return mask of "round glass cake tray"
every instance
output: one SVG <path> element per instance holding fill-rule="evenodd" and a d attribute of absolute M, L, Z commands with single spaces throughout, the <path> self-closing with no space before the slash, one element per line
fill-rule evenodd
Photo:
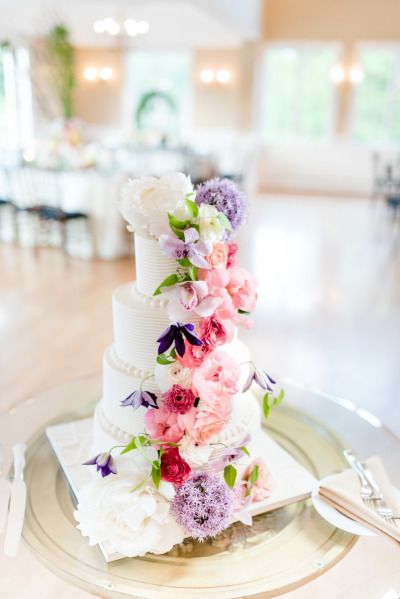
<path fill-rule="evenodd" d="M 167 554 L 160 556 L 149 554 L 142 558 L 124 559 L 107 564 L 97 547 L 90 547 L 75 526 L 73 498 L 44 432 L 47 425 L 79 419 L 92 414 L 97 383 L 80 381 L 64 387 L 62 405 L 70 411 L 66 414 L 56 410 L 57 396 L 47 415 L 47 422 L 38 427 L 28 444 L 26 471 L 26 479 L 28 492 L 26 518 L 23 534 L 25 540 L 42 562 L 54 572 L 73 584 L 100 597 L 115 598 L 129 597 L 155 599 L 189 599 L 206 596 L 210 599 L 247 597 L 252 596 L 273 597 L 295 588 L 317 577 L 331 567 L 351 549 L 357 538 L 333 527 L 319 516 L 307 500 L 255 517 L 251 528 L 238 523 L 211 541 L 198 544 L 189 539 Z M 293 406 L 287 405 L 273 411 L 268 420 L 267 432 L 317 478 L 342 470 L 345 465 L 342 457 L 343 441 L 316 418 Z M 27 403 L 19 415 L 26 420 L 31 413 L 33 422 L 38 420 L 38 407 Z"/>

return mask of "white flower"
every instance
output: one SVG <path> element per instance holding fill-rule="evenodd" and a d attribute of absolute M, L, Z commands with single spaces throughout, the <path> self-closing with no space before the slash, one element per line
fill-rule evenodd
<path fill-rule="evenodd" d="M 200 229 L 200 238 L 205 241 L 220 241 L 224 236 L 226 228 L 222 223 L 218 217 L 220 213 L 214 206 L 204 203 L 199 206 L 199 210 L 198 221 Z"/>
<path fill-rule="evenodd" d="M 122 215 L 129 224 L 131 230 L 143 235 L 157 237 L 164 233 L 170 233 L 168 221 L 168 212 L 174 211 L 176 207 L 181 206 L 185 196 L 193 191 L 193 187 L 189 178 L 182 173 L 170 173 L 159 178 L 146 176 L 131 180 L 123 186 L 119 205 Z"/>
<path fill-rule="evenodd" d="M 130 456 L 121 456 L 116 459 L 118 474 L 102 478 L 98 476 L 81 491 L 78 507 L 74 514 L 83 535 L 89 537 L 89 545 L 105 543 L 108 551 L 130 557 L 141 556 L 148 552 L 164 554 L 184 539 L 185 533 L 170 514 L 170 503 L 174 494 L 173 485 L 162 481 L 158 492 L 150 481 L 136 490 L 131 491 L 149 475 L 149 468 Z"/>
<path fill-rule="evenodd" d="M 180 442 L 179 452 L 183 458 L 187 461 L 192 468 L 200 468 L 209 462 L 209 459 L 213 450 L 213 448 L 209 445 L 196 445 L 190 435 L 184 435 Z"/>
<path fill-rule="evenodd" d="M 206 281 L 187 281 L 176 285 L 171 288 L 166 288 L 162 289 L 162 294 L 168 298 L 167 312 L 171 321 L 185 321 L 194 315 L 205 317 L 211 316 L 222 301 L 222 298 L 208 295 L 208 287 Z"/>
<path fill-rule="evenodd" d="M 169 365 L 164 365 L 156 364 L 154 373 L 155 373 L 156 384 L 162 393 L 168 391 L 174 384 L 179 385 L 184 388 L 190 388 L 192 381 L 192 371 L 189 367 L 184 367 L 177 361 Z"/>

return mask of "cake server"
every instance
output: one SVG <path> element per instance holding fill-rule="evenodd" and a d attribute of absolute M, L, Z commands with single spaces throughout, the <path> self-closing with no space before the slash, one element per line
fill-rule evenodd
<path fill-rule="evenodd" d="M 5 537 L 3 550 L 5 555 L 11 556 L 15 556 L 17 552 L 21 536 L 24 520 L 26 501 L 26 486 L 23 477 L 23 472 L 25 464 L 25 444 L 17 444 L 13 446 L 14 464 L 14 479 L 11 485 L 11 491 L 9 515 Z"/>
<path fill-rule="evenodd" d="M 4 447 L 3 443 L 0 443 L 0 535 L 4 530 L 8 513 L 9 502 L 11 489 L 11 484 L 9 480 L 4 476 Z"/>

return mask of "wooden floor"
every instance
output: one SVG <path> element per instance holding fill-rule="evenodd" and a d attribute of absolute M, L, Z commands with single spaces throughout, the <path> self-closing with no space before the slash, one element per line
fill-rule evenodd
<path fill-rule="evenodd" d="M 348 200 L 275 196 L 258 198 L 252 204 L 249 224 L 241 235 L 242 259 L 260 280 L 260 297 L 253 332 L 244 335 L 259 363 L 279 376 L 352 400 L 377 414 L 400 434 L 400 251 L 384 211 L 361 200 Z M 134 277 L 133 259 L 124 259 L 113 262 L 95 262 L 66 259 L 55 249 L 42 250 L 37 259 L 30 250 L 4 244 L 0 248 L 0 350 L 1 410 L 59 382 L 101 371 L 102 350 L 112 339 L 111 294 L 116 286 Z"/>

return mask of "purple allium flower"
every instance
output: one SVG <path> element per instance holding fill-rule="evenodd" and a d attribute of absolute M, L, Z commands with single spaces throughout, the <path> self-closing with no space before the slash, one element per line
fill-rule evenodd
<path fill-rule="evenodd" d="M 194 326 L 192 323 L 183 323 L 175 322 L 170 325 L 159 337 L 156 342 L 159 342 L 158 354 L 161 354 L 168 350 L 170 346 L 174 343 L 176 351 L 180 357 L 183 357 L 185 353 L 185 349 L 184 336 L 191 345 L 199 346 L 203 345 L 202 340 L 192 333 Z"/>
<path fill-rule="evenodd" d="M 189 532 L 193 538 L 201 541 L 210 536 L 215 536 L 230 525 L 233 508 L 233 498 L 232 493 L 225 483 L 216 476 L 205 473 L 197 473 L 177 488 L 171 506 L 172 513 L 178 523 Z"/>
<path fill-rule="evenodd" d="M 235 183 L 227 179 L 214 178 L 197 187 L 195 200 L 197 204 L 205 203 L 216 207 L 218 211 L 223 213 L 229 220 L 234 231 L 236 231 L 243 223 L 246 217 L 246 197 L 239 189 Z"/>
<path fill-rule="evenodd" d="M 254 380 L 258 386 L 272 393 L 273 389 L 271 386 L 276 384 L 276 381 L 265 371 L 255 368 L 253 365 L 251 371 L 246 381 L 242 391 L 244 394 L 250 387 Z"/>
<path fill-rule="evenodd" d="M 199 234 L 197 230 L 193 228 L 190 228 L 184 231 L 184 240 L 182 240 L 172 236 L 164 234 L 160 236 L 159 243 L 162 250 L 166 255 L 177 260 L 183 259 L 187 259 L 195 266 L 205 269 L 210 269 L 210 265 L 204 257 L 210 254 L 212 250 L 212 245 L 208 242 L 199 240 Z"/>
<path fill-rule="evenodd" d="M 142 390 L 135 390 L 125 399 L 121 402 L 121 406 L 131 406 L 134 410 L 142 406 L 148 408 L 158 408 L 157 402 L 157 398 L 156 394 L 148 391 Z"/>
<path fill-rule="evenodd" d="M 96 465 L 97 471 L 101 471 L 101 476 L 104 477 L 111 473 L 116 474 L 117 470 L 114 460 L 112 456 L 109 452 L 104 452 L 87 461 L 82 465 Z"/>

